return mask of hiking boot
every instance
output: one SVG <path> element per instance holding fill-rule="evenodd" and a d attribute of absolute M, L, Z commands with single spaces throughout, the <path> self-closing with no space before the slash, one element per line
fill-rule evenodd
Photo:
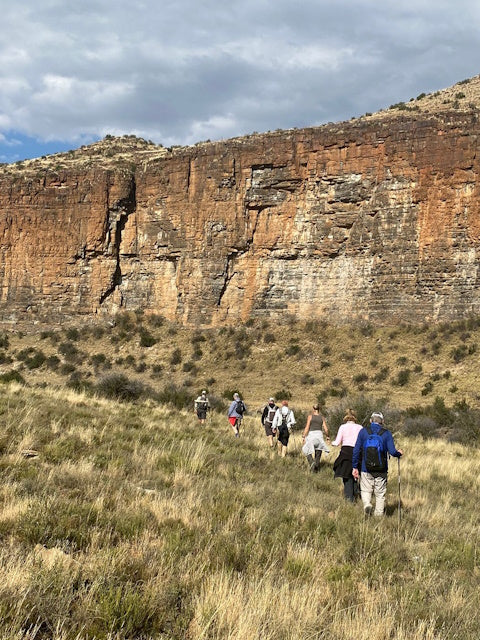
<path fill-rule="evenodd" d="M 373 506 L 370 504 L 369 504 L 364 507 L 364 512 L 367 517 L 371 515 L 373 510 Z"/>
<path fill-rule="evenodd" d="M 314 459 L 312 454 L 308 454 L 307 456 L 307 460 L 309 465 L 310 471 L 313 472 L 316 470 L 316 462 Z"/>

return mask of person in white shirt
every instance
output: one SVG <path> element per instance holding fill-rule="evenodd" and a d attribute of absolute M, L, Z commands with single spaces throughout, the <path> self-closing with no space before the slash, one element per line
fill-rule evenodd
<path fill-rule="evenodd" d="M 272 425 L 272 432 L 277 434 L 277 438 L 279 453 L 282 458 L 286 456 L 289 438 L 293 427 L 296 423 L 293 411 L 288 407 L 288 401 L 282 400 L 282 406 L 276 411 Z"/>

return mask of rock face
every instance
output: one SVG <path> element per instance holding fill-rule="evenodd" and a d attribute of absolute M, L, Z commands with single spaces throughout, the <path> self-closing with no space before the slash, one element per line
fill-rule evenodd
<path fill-rule="evenodd" d="M 141 308 L 187 324 L 214 325 L 244 321 L 252 316 L 274 316 L 287 313 L 339 323 L 362 318 L 377 323 L 416 322 L 457 318 L 480 311 L 480 295 L 477 253 L 480 249 L 480 159 L 476 156 L 480 127 L 473 113 L 447 112 L 433 116 L 385 118 L 379 121 L 364 120 L 296 131 L 285 131 L 132 156 L 127 164 L 72 162 L 67 168 L 11 169 L 0 175 L 0 311 L 4 317 L 17 317 L 23 313 L 89 314 Z"/>

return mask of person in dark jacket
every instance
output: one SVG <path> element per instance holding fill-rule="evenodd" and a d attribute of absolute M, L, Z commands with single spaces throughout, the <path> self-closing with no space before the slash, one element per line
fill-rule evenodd
<path fill-rule="evenodd" d="M 365 514 L 370 516 L 373 510 L 372 496 L 375 496 L 375 516 L 383 516 L 384 512 L 388 470 L 388 458 L 387 453 L 394 457 L 401 457 L 404 452 L 400 449 L 396 449 L 391 432 L 384 427 L 384 418 L 382 412 L 375 412 L 371 415 L 369 428 L 362 428 L 357 437 L 352 456 L 352 474 L 355 479 L 360 478 L 360 484 L 361 496 Z M 383 454 L 383 469 L 374 471 L 369 470 L 367 440 L 370 440 L 371 434 L 375 434 L 381 438 Z M 359 462 L 361 454 L 361 466 L 359 471 Z"/>

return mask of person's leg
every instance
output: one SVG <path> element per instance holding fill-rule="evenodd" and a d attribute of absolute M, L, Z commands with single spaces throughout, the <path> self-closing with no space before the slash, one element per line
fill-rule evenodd
<path fill-rule="evenodd" d="M 376 499 L 374 515 L 379 517 L 384 515 L 386 493 L 387 481 L 386 477 L 374 477 L 375 485 L 374 490 Z"/>
<path fill-rule="evenodd" d="M 347 501 L 354 502 L 354 480 L 353 476 L 348 477 L 350 478 L 343 478 L 344 490 L 344 496 Z"/>
<path fill-rule="evenodd" d="M 367 472 L 362 472 L 360 476 L 360 482 L 361 496 L 364 510 L 367 515 L 371 515 L 373 507 L 371 502 L 374 488 L 374 479 L 372 475 Z"/>
<path fill-rule="evenodd" d="M 320 463 L 322 454 L 322 450 L 320 449 L 315 449 L 315 467 L 314 469 L 315 471 L 319 471 L 320 467 Z"/>
<path fill-rule="evenodd" d="M 287 445 L 283 445 L 282 443 L 282 447 L 281 456 L 282 458 L 286 456 L 287 452 Z"/>

